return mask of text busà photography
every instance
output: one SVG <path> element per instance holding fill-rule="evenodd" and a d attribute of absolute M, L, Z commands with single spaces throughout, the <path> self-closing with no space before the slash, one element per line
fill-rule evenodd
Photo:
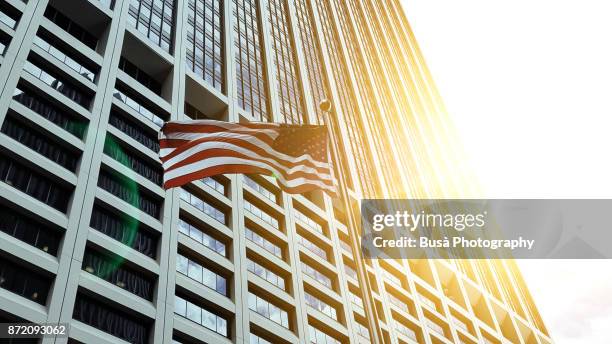
<path fill-rule="evenodd" d="M 606 44 L 612 31 L 611 4 L 597 0 L 520 0 L 512 2 L 429 0 L 0 0 L 0 343 L 93 344 L 612 344 L 612 228 L 608 217 L 612 210 L 611 117 L 612 45 Z"/>

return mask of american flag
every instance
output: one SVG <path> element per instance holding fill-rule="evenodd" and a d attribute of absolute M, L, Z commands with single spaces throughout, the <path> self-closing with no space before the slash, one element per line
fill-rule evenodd
<path fill-rule="evenodd" d="M 320 188 L 334 197 L 336 190 L 331 165 L 328 159 L 328 140 L 327 131 L 324 126 L 308 125 L 294 125 L 270 123 L 232 123 L 212 120 L 168 121 L 160 131 L 160 157 L 164 171 L 164 188 L 178 187 L 195 180 L 220 174 L 233 173 L 247 173 L 273 175 L 279 182 L 282 189 L 289 193 L 301 193 Z"/>

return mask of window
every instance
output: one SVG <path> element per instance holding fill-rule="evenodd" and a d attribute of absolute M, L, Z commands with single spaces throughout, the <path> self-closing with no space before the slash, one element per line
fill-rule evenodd
<path fill-rule="evenodd" d="M 250 292 L 249 291 L 248 300 L 249 309 L 278 324 L 288 329 L 289 327 L 288 313 L 284 310 L 260 297 Z"/>
<path fill-rule="evenodd" d="M 340 341 L 339 341 L 327 334 L 311 325 L 308 326 L 309 335 L 309 339 L 310 343 L 319 344 L 340 344 Z"/>
<path fill-rule="evenodd" d="M 275 203 L 277 202 L 277 196 L 264 187 L 262 186 L 254 180 L 249 177 L 245 175 L 244 178 L 244 183 L 255 190 L 260 194 Z"/>
<path fill-rule="evenodd" d="M 258 11 L 258 0 L 232 0 L 232 9 L 234 17 L 234 31 L 235 53 L 237 88 L 237 102 L 239 106 L 254 117 L 256 121 L 269 121 L 271 117 L 268 112 L 268 95 L 266 87 L 267 81 L 267 77 L 263 60 L 263 41 L 260 34 L 260 27 Z"/>
<path fill-rule="evenodd" d="M 182 188 L 180 190 L 180 198 L 206 214 L 217 221 L 223 224 L 226 224 L 226 214 L 202 199 L 189 192 Z"/>
<path fill-rule="evenodd" d="M 152 300 L 153 294 L 154 281 L 146 277 L 146 275 L 131 268 L 126 265 L 123 257 L 109 255 L 94 251 L 88 248 L 85 252 L 82 264 L 82 269 L 119 287 L 147 300 Z"/>
<path fill-rule="evenodd" d="M 13 7 L 8 5 L 8 3 L 4 2 L 2 2 L 0 6 L 0 22 L 1 22 L 11 28 L 11 29 L 15 29 L 20 18 L 19 12 L 16 11 Z"/>
<path fill-rule="evenodd" d="M 47 6 L 44 15 L 45 17 L 67 32 L 90 48 L 95 50 L 98 42 L 97 38 L 86 30 L 74 22 L 69 18 L 51 6 Z"/>
<path fill-rule="evenodd" d="M 109 306 L 109 302 L 102 302 L 79 293 L 76 298 L 73 313 L 73 319 L 77 320 L 117 337 L 134 344 L 145 344 L 149 343 L 149 330 L 150 326 L 144 321 L 124 313 L 113 307 Z"/>
<path fill-rule="evenodd" d="M 337 320 L 337 313 L 336 309 L 318 298 L 307 292 L 305 292 L 305 300 L 306 304 L 313 308 L 334 319 Z"/>
<path fill-rule="evenodd" d="M 332 285 L 332 280 L 327 276 L 306 263 L 302 262 L 301 265 L 302 272 L 309 276 L 313 278 L 320 283 L 329 288 L 333 288 Z"/>
<path fill-rule="evenodd" d="M 350 245 L 341 237 L 339 237 L 339 242 L 341 247 L 348 252 L 349 252 L 351 257 L 353 256 L 352 253 L 352 249 Z"/>
<path fill-rule="evenodd" d="M 321 59 L 321 50 L 318 42 L 310 6 L 307 0 L 294 0 L 298 23 L 299 34 L 306 64 L 306 68 L 310 84 L 310 88 L 315 105 L 317 105 L 324 99 L 331 97 L 331 95 L 328 95 L 326 82 L 323 77 L 323 63 Z M 323 123 L 323 113 L 319 106 L 315 106 L 318 117 L 319 123 Z"/>
<path fill-rule="evenodd" d="M 247 270 L 278 287 L 285 290 L 285 282 L 284 278 L 264 267 L 258 263 L 251 260 L 252 259 L 247 259 Z"/>
<path fill-rule="evenodd" d="M 211 117 L 205 114 L 199 110 L 197 108 L 186 102 L 184 104 L 184 114 L 188 117 L 192 119 L 212 119 Z"/>
<path fill-rule="evenodd" d="M 92 96 L 81 92 L 81 88 L 75 86 L 71 83 L 65 81 L 63 77 L 53 75 L 39 67 L 35 64 L 27 60 L 22 68 L 26 71 L 46 84 L 59 92 L 71 100 L 85 108 L 88 109 L 93 98 Z"/>
<path fill-rule="evenodd" d="M 343 264 L 344 266 L 345 273 L 350 277 L 356 280 L 358 279 L 357 272 L 350 266 L 346 264 Z"/>
<path fill-rule="evenodd" d="M 315 221 L 311 218 L 300 211 L 296 209 L 294 209 L 294 214 L 295 218 L 301 221 L 308 226 L 308 228 L 312 229 L 320 233 L 323 233 L 323 228 L 319 223 Z"/>
<path fill-rule="evenodd" d="M 13 96 L 13 99 L 30 109 L 42 117 L 53 123 L 69 133 L 81 139 L 84 137 L 85 131 L 87 125 L 86 121 L 77 119 L 56 107 L 48 101 L 34 93 L 24 88 L 24 90 L 17 88 Z"/>
<path fill-rule="evenodd" d="M 121 114 L 115 110 L 111 110 L 109 121 L 110 124 L 124 133 L 153 151 L 153 152 L 158 153 L 159 151 L 159 142 L 156 136 L 145 130 L 142 126 L 136 125 L 132 122 L 128 120 Z"/>
<path fill-rule="evenodd" d="M 181 273 L 219 293 L 225 296 L 227 295 L 227 279 L 206 268 L 195 261 L 180 254 L 177 254 L 176 270 Z"/>
<path fill-rule="evenodd" d="M 349 291 L 349 298 L 353 304 L 361 308 L 364 308 L 362 297 L 358 296 L 351 291 Z"/>
<path fill-rule="evenodd" d="M 164 123 L 164 120 L 155 114 L 153 112 L 143 105 L 142 105 L 132 97 L 127 95 L 125 92 L 115 89 L 113 96 L 115 98 L 122 102 L 158 127 L 161 128 Z"/>
<path fill-rule="evenodd" d="M 101 171 L 98 180 L 98 186 L 149 215 L 159 220 L 161 209 L 161 202 L 145 195 L 141 193 L 137 184 L 133 181 L 129 180 L 115 172 Z"/>
<path fill-rule="evenodd" d="M 57 256 L 59 243 L 62 237 L 58 230 L 34 220 L 31 215 L 26 215 L 18 213 L 7 207 L 3 206 L 0 209 L 0 231 L 12 236 L 49 254 Z"/>
<path fill-rule="evenodd" d="M 327 261 L 327 252 L 316 244 L 299 234 L 297 234 L 298 242 L 304 247 L 308 250 L 321 258 L 322 258 Z"/>
<path fill-rule="evenodd" d="M 437 333 L 444 337 L 445 336 L 444 329 L 444 328 L 431 320 L 427 319 L 426 322 L 427 327 Z"/>
<path fill-rule="evenodd" d="M 356 332 L 360 335 L 368 339 L 370 338 L 370 335 L 369 330 L 366 326 L 362 325 L 359 321 L 355 321 L 354 323 L 356 328 Z"/>
<path fill-rule="evenodd" d="M 385 277 L 393 283 L 397 285 L 402 286 L 402 284 L 401 279 L 394 274 L 388 271 L 383 268 L 382 272 Z"/>
<path fill-rule="evenodd" d="M 390 303 L 396 306 L 404 311 L 408 313 L 411 313 L 407 304 L 403 301 L 398 298 L 394 295 L 390 293 L 387 293 L 388 299 Z"/>
<path fill-rule="evenodd" d="M 0 180 L 9 185 L 50 206 L 62 212 L 66 213 L 72 190 L 58 184 L 50 180 L 38 173 L 33 171 L 12 159 L 5 156 L 0 156 Z"/>
<path fill-rule="evenodd" d="M 300 124 L 306 121 L 299 80 L 297 65 L 297 60 L 289 26 L 287 16 L 290 13 L 286 7 L 286 2 L 282 0 L 268 0 L 269 18 L 271 27 L 273 54 L 273 58 L 276 68 L 276 76 L 277 88 L 280 104 L 280 111 L 285 123 L 289 123 Z"/>
<path fill-rule="evenodd" d="M 161 83 L 153 78 L 148 74 L 142 70 L 138 68 L 135 64 L 126 59 L 125 57 L 121 56 L 118 68 L 123 71 L 135 80 L 156 94 L 161 96 L 161 91 L 162 87 Z"/>
<path fill-rule="evenodd" d="M 3 35 L 0 35 L 0 56 L 4 56 L 4 55 L 9 44 L 10 44 L 11 38 Z"/>
<path fill-rule="evenodd" d="M 188 236 L 207 247 L 221 255 L 225 257 L 226 255 L 226 245 L 220 241 L 213 238 L 199 229 L 195 226 L 189 223 L 182 219 L 179 219 L 178 227 L 178 231 Z"/>
<path fill-rule="evenodd" d="M 51 278 L 42 275 L 29 268 L 0 257 L 0 287 L 42 305 L 45 305 L 50 287 L 52 282 Z"/>
<path fill-rule="evenodd" d="M 92 68 L 89 68 L 78 62 L 62 50 L 54 45 L 50 44 L 47 40 L 37 35 L 32 42 L 39 47 L 50 54 L 65 65 L 75 71 L 79 74 L 94 83 L 97 72 L 94 72 Z"/>
<path fill-rule="evenodd" d="M 395 329 L 400 333 L 410 338 L 415 341 L 417 341 L 417 336 L 414 330 L 411 329 L 407 327 L 403 324 L 396 320 L 395 323 Z"/>
<path fill-rule="evenodd" d="M 11 117 L 7 116 L 1 128 L 1 132 L 63 167 L 73 172 L 76 170 L 79 155 L 73 151 L 61 146 L 50 140 L 50 138 L 27 126 L 23 123 Z"/>
<path fill-rule="evenodd" d="M 201 179 L 202 182 L 212 188 L 216 191 L 222 195 L 226 195 L 226 189 L 225 185 L 216 180 L 215 178 L 211 177 L 208 177 Z"/>
<path fill-rule="evenodd" d="M 175 313 L 223 336 L 229 337 L 227 320 L 224 318 L 183 298 L 179 296 L 175 296 Z"/>
<path fill-rule="evenodd" d="M 107 134 L 104 145 L 104 153 L 125 166 L 131 169 L 140 175 L 157 185 L 162 185 L 162 174 L 160 164 L 155 164 L 155 166 L 148 162 L 145 162 L 144 159 L 124 149 L 118 144 L 118 140 L 113 138 L 111 135 Z"/>
<path fill-rule="evenodd" d="M 154 43 L 162 48 L 165 52 L 170 52 L 172 48 L 172 44 L 174 24 L 174 0 L 129 0 L 128 25 L 132 26 Z"/>
<path fill-rule="evenodd" d="M 138 221 L 122 213 L 112 212 L 98 205 L 94 205 L 90 222 L 91 227 L 122 243 L 151 258 L 156 258 L 157 250 L 158 238 L 143 228 Z"/>
<path fill-rule="evenodd" d="M 209 84 L 219 91 L 223 91 L 223 78 L 222 51 L 223 47 L 222 38 L 221 17 L 220 0 L 189 0 L 187 10 L 188 14 L 187 21 L 186 62 L 188 67 L 197 75 L 201 77 Z"/>
<path fill-rule="evenodd" d="M 252 242 L 261 247 L 265 249 L 265 250 L 282 259 L 282 251 L 281 247 L 264 238 L 250 229 L 245 226 L 245 237 Z"/>
<path fill-rule="evenodd" d="M 252 333 L 250 333 L 249 336 L 249 344 L 272 344 L 271 342 L 260 337 Z"/>
<path fill-rule="evenodd" d="M 243 200 L 243 206 L 245 210 L 272 226 L 273 228 L 278 229 L 279 229 L 279 225 L 278 220 L 254 205 L 250 202 L 246 200 Z"/>

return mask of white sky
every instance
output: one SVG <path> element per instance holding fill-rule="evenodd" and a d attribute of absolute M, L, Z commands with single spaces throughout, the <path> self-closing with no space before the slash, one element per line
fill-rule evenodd
<path fill-rule="evenodd" d="M 458 128 L 471 164 L 488 198 L 612 198 L 612 160 L 609 155 L 612 141 L 612 2 L 607 0 L 403 0 L 408 17 L 450 114 Z M 520 261 L 527 282 L 556 344 L 587 344 L 612 343 L 612 261 Z"/>

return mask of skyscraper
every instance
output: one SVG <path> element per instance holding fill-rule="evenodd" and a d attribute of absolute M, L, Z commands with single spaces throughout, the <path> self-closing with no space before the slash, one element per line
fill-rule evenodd
<path fill-rule="evenodd" d="M 70 323 L 69 337 L 46 337 L 42 343 L 432 343 L 552 343 L 513 261 L 423 260 L 363 260 L 354 245 L 359 228 L 351 228 L 343 203 L 316 192 L 303 195 L 283 194 L 272 177 L 228 175 L 206 178 L 180 189 L 162 190 L 157 132 L 165 120 L 209 118 L 230 121 L 263 121 L 297 123 L 321 123 L 320 100 L 329 99 L 333 105 L 332 116 L 342 149 L 340 174 L 346 177 L 351 205 L 366 197 L 440 197 L 460 194 L 466 182 L 458 171 L 451 132 L 443 107 L 398 0 L 0 0 L 0 124 L 0 322 Z"/>

